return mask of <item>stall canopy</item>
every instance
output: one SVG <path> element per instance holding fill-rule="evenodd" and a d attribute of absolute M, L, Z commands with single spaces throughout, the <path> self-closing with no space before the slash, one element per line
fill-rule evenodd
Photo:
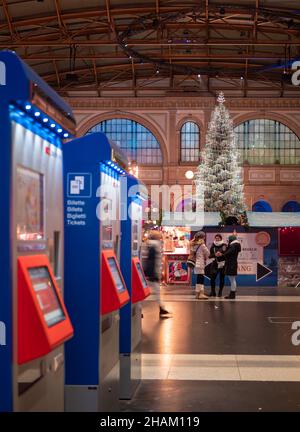
<path fill-rule="evenodd" d="M 161 226 L 184 226 L 189 227 L 193 230 L 200 229 L 204 226 L 208 227 L 209 226 L 218 226 L 220 221 L 220 217 L 219 213 L 215 212 L 206 212 L 202 214 L 197 214 L 194 212 L 165 212 L 164 211 Z"/>
<path fill-rule="evenodd" d="M 291 213 L 287 212 L 247 212 L 248 220 L 251 227 L 300 227 L 300 212 Z"/>
<path fill-rule="evenodd" d="M 195 217 L 195 213 L 189 212 L 181 213 L 183 212 L 165 212 L 162 221 L 162 226 L 183 226 L 190 227 L 193 232 L 204 227 L 213 227 L 218 226 L 221 220 L 218 212 L 207 212 L 202 216 Z M 285 212 L 247 212 L 250 227 L 300 227 L 300 212 L 291 213 Z"/>

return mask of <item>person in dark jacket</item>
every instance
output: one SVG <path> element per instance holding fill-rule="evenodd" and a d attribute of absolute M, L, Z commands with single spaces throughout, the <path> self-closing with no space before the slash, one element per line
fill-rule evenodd
<path fill-rule="evenodd" d="M 161 299 L 160 288 L 160 284 L 162 272 L 162 266 L 161 243 L 161 232 L 153 230 L 149 233 L 147 245 L 147 258 L 143 262 L 144 271 L 149 283 L 150 288 L 153 295 L 156 299 L 158 303 L 159 307 L 159 317 L 167 317 L 171 312 L 167 311 L 165 306 Z"/>
<path fill-rule="evenodd" d="M 238 256 L 241 251 L 241 246 L 235 235 L 230 235 L 228 241 L 228 247 L 226 251 L 225 251 L 222 256 L 221 252 L 217 252 L 215 256 L 225 258 L 225 274 L 230 278 L 231 289 L 229 295 L 224 298 L 229 299 L 235 299 L 237 287 L 236 282 L 236 278 L 238 267 Z"/>
<path fill-rule="evenodd" d="M 222 239 L 221 234 L 216 234 L 212 245 L 210 249 L 210 253 L 209 258 L 214 258 L 215 260 L 214 265 L 215 263 L 216 271 L 210 278 L 211 288 L 211 292 L 208 297 L 216 297 L 216 293 L 215 289 L 217 276 L 219 275 L 219 288 L 218 297 L 221 297 L 224 286 L 225 276 L 225 259 L 221 256 L 217 258 L 216 253 L 220 252 L 224 254 L 227 248 L 226 243 Z"/>

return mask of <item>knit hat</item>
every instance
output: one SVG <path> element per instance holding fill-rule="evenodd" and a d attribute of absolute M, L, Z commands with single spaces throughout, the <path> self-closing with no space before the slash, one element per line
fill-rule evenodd
<path fill-rule="evenodd" d="M 229 244 L 230 243 L 237 239 L 238 238 L 234 235 L 230 235 L 228 239 L 229 240 Z"/>
<path fill-rule="evenodd" d="M 198 231 L 195 235 L 195 239 L 204 239 L 205 237 L 205 233 L 202 231 Z"/>

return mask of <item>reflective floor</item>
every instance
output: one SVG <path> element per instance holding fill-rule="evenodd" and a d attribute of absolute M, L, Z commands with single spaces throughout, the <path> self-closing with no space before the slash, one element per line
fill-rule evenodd
<path fill-rule="evenodd" d="M 300 345 L 296 346 L 292 343 L 293 330 L 292 323 L 300 320 L 300 288 L 240 288 L 237 301 L 229 301 L 216 299 L 205 301 L 196 300 L 190 287 L 164 287 L 162 290 L 167 309 L 173 313 L 171 318 L 160 319 L 158 313 L 158 305 L 153 297 L 144 303 L 143 312 L 143 380 L 133 400 L 122 404 L 122 410 L 128 411 L 300 411 Z"/>

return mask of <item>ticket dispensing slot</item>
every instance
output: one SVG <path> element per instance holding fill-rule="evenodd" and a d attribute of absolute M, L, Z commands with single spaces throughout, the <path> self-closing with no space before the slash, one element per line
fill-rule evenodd
<path fill-rule="evenodd" d="M 18 363 L 19 365 L 43 356 L 49 353 L 73 336 L 73 329 L 60 292 L 51 269 L 49 261 L 46 255 L 35 255 L 33 256 L 23 256 L 18 258 Z"/>
<path fill-rule="evenodd" d="M 134 304 L 138 302 L 142 301 L 150 295 L 150 288 L 144 274 L 140 261 L 138 257 L 134 257 L 133 259 L 132 257 L 132 303 Z"/>
<path fill-rule="evenodd" d="M 101 316 L 114 311 L 118 310 L 127 303 L 129 302 L 130 298 L 114 252 L 111 250 L 107 250 L 102 252 L 101 278 L 104 289 L 101 290 Z"/>

